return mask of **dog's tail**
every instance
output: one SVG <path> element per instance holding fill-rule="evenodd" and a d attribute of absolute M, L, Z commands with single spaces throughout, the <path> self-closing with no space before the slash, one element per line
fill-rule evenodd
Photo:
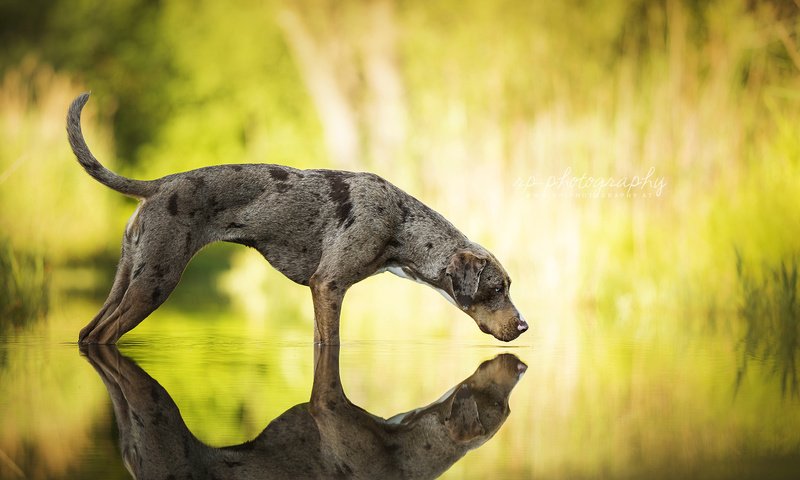
<path fill-rule="evenodd" d="M 83 137 L 80 122 L 81 112 L 89 97 L 89 93 L 83 93 L 76 98 L 69 107 L 67 118 L 67 131 L 70 145 L 78 161 L 88 174 L 101 183 L 112 189 L 129 196 L 140 198 L 146 198 L 152 195 L 158 190 L 160 181 L 143 181 L 126 178 L 116 174 L 104 167 L 93 155 L 89 149 Z"/>

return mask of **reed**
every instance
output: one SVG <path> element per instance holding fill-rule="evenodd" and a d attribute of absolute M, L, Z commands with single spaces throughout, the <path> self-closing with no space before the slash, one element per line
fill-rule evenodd
<path fill-rule="evenodd" d="M 50 276 L 48 266 L 43 255 L 16 251 L 11 246 L 7 240 L 0 238 L 0 320 L 0 333 L 11 329 L 29 325 L 40 319 L 47 313 L 48 305 Z"/>
<path fill-rule="evenodd" d="M 782 261 L 776 265 L 765 264 L 759 269 L 750 268 L 737 251 L 737 273 L 742 294 L 739 313 L 745 324 L 744 333 L 740 341 L 740 360 L 737 376 L 737 388 L 739 387 L 751 363 L 755 362 L 771 377 L 777 378 L 783 395 L 790 397 L 800 397 L 800 378 L 798 374 L 798 363 L 800 363 L 800 304 L 797 299 L 800 286 L 798 279 L 799 264 L 797 255 Z"/>

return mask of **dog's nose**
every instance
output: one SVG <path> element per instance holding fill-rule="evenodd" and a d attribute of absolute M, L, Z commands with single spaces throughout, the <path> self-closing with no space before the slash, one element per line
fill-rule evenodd
<path fill-rule="evenodd" d="M 529 328 L 528 324 L 522 316 L 521 316 L 517 318 L 517 329 L 520 333 L 525 332 Z"/>

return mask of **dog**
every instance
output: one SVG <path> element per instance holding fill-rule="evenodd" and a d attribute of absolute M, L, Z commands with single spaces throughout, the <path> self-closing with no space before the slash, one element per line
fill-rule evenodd
<path fill-rule="evenodd" d="M 529 328 L 508 295 L 511 281 L 506 271 L 489 251 L 470 240 L 441 215 L 376 174 L 329 170 L 303 170 L 271 164 L 236 164 L 206 167 L 149 181 L 130 179 L 113 173 L 98 162 L 89 149 L 81 132 L 80 114 L 90 95 L 85 92 L 72 102 L 67 114 L 67 131 L 71 149 L 86 172 L 108 188 L 141 200 L 124 231 L 121 257 L 110 293 L 98 314 L 79 334 L 79 343 L 113 343 L 137 325 L 165 301 L 179 282 L 182 272 L 195 253 L 210 242 L 224 241 L 246 245 L 259 251 L 273 267 L 293 281 L 311 288 L 314 311 L 314 343 L 338 344 L 341 306 L 347 288 L 368 277 L 386 271 L 430 286 L 475 320 L 481 330 L 503 341 L 511 341 Z"/>
<path fill-rule="evenodd" d="M 528 367 L 512 354 L 502 354 L 481 364 L 475 373 L 454 387 L 434 403 L 387 419 L 374 415 L 351 403 L 343 391 L 339 370 L 339 346 L 315 346 L 317 359 L 310 401 L 294 406 L 275 419 L 254 439 L 245 443 L 217 448 L 204 444 L 190 432 L 169 393 L 133 361 L 119 353 L 116 346 L 82 345 L 81 349 L 104 382 L 113 403 L 123 461 L 134 479 L 175 478 L 281 479 L 286 478 L 436 479 L 468 452 L 484 444 L 499 430 L 510 414 L 509 395 Z"/>

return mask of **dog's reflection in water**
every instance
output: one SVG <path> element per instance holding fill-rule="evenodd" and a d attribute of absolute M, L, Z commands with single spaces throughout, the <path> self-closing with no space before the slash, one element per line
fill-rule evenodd
<path fill-rule="evenodd" d="M 271 422 L 256 438 L 243 444 L 220 448 L 208 446 L 194 437 L 185 424 L 177 407 L 165 389 L 114 346 L 90 345 L 82 351 L 102 378 L 112 399 L 120 435 L 120 446 L 125 465 L 134 478 L 141 479 L 360 478 L 371 479 L 408 478 L 434 478 L 442 474 L 470 450 L 480 446 L 495 434 L 509 415 L 508 396 L 527 367 L 512 354 L 503 354 L 480 365 L 476 372 L 458 384 L 433 404 L 386 419 L 373 415 L 350 402 L 344 394 L 339 375 L 339 350 L 337 346 L 318 347 L 310 402 L 296 405 Z"/>

